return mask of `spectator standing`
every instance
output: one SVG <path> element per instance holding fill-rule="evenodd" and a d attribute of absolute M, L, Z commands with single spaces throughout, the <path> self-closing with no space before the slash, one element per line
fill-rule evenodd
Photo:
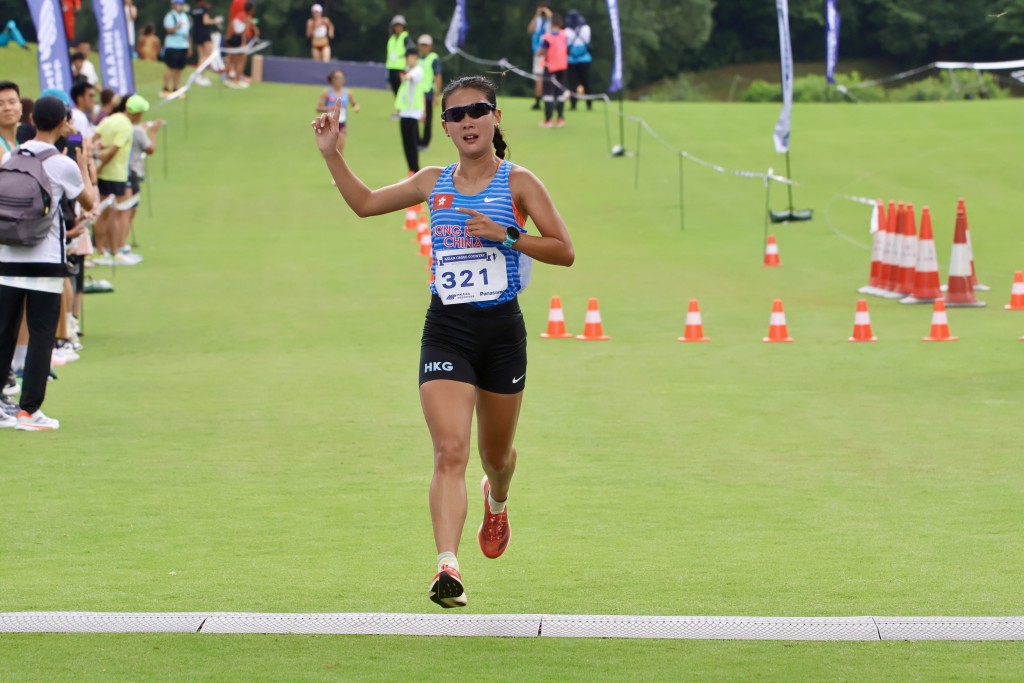
<path fill-rule="evenodd" d="M 128 185 L 128 172 L 133 132 L 132 122 L 124 112 L 114 111 L 96 126 L 96 140 L 100 143 L 99 164 L 97 171 L 99 199 L 115 196 L 115 203 L 100 214 L 94 225 L 95 246 L 101 255 L 92 262 L 98 265 L 135 265 L 132 259 L 119 252 L 125 245 L 129 229 L 127 211 L 117 207 L 131 197 Z"/>
<path fill-rule="evenodd" d="M 240 51 L 229 53 L 225 61 L 227 73 L 225 85 L 235 88 L 246 88 L 250 86 L 244 75 L 247 54 L 241 50 L 243 43 L 258 35 L 258 30 L 255 25 L 254 14 L 254 3 L 250 0 L 244 3 L 241 10 L 237 13 L 232 14 L 229 24 L 228 36 L 224 44 L 229 48 Z"/>
<path fill-rule="evenodd" d="M 11 81 L 0 81 L 0 151 L 8 152 L 17 146 L 17 130 L 23 115 L 23 108 L 18 85 Z"/>
<path fill-rule="evenodd" d="M 88 62 L 85 57 L 81 52 L 75 51 L 70 54 L 70 64 L 72 76 L 72 84 L 85 83 L 91 86 L 86 75 L 83 71 L 84 67 Z"/>
<path fill-rule="evenodd" d="M 71 113 L 72 117 L 71 121 L 76 131 L 85 139 L 89 139 L 93 137 L 95 131 L 90 116 L 95 107 L 95 89 L 86 83 L 74 84 L 71 90 L 71 97 L 74 104 L 74 108 Z"/>
<path fill-rule="evenodd" d="M 200 66 L 209 58 L 213 51 L 212 26 L 222 23 L 223 18 L 219 16 L 215 17 L 210 17 L 210 0 L 198 0 L 197 4 L 190 11 L 192 26 L 192 43 L 197 53 L 197 62 Z M 210 86 L 212 82 L 201 73 L 194 81 L 201 86 Z"/>
<path fill-rule="evenodd" d="M 578 10 L 572 9 L 566 15 L 566 26 L 565 30 L 568 53 L 568 88 L 577 95 L 589 95 L 591 91 L 590 82 L 590 73 L 592 58 L 590 51 L 591 35 L 591 30 L 584 17 Z M 573 97 L 571 101 L 571 109 L 575 112 L 578 102 L 577 98 Z M 592 100 L 586 99 L 587 111 L 592 110 Z"/>
<path fill-rule="evenodd" d="M 389 83 L 393 92 L 397 96 L 399 88 L 402 83 L 402 75 L 407 71 L 407 60 L 406 55 L 409 48 L 414 47 L 410 43 L 409 35 L 406 29 L 406 21 L 403 15 L 395 15 L 391 20 L 389 27 L 391 32 L 387 44 L 386 68 L 388 72 Z"/>
<path fill-rule="evenodd" d="M 99 111 L 95 114 L 94 124 L 97 125 L 114 111 L 114 110 L 120 103 L 120 97 L 112 90 L 108 88 L 104 88 L 100 93 L 100 104 Z"/>
<path fill-rule="evenodd" d="M 43 157 L 42 166 L 51 187 L 51 227 L 44 241 L 32 247 L 0 245 L 0 376 L 7 377 L 13 361 L 22 314 L 26 317 L 29 333 L 24 368 L 20 409 L 13 424 L 8 416 L 0 414 L 0 425 L 26 431 L 56 430 L 60 421 L 47 417 L 41 410 L 45 396 L 66 274 L 65 229 L 63 214 L 58 208 L 61 198 L 76 199 L 86 211 L 92 208 L 95 198 L 89 179 L 91 152 L 86 144 L 76 162 L 56 151 L 55 142 L 72 131 L 65 105 L 58 98 L 45 96 L 35 102 L 31 116 L 37 130 L 36 137 L 22 146 L 26 152 Z M 8 152 L 1 163 L 7 165 L 15 152 Z"/>
<path fill-rule="evenodd" d="M 544 74 L 544 59 L 538 55 L 541 47 L 541 41 L 550 28 L 550 19 L 552 15 L 552 11 L 548 5 L 542 3 L 536 8 L 535 13 L 528 25 L 528 31 L 531 35 L 531 55 L 533 55 L 533 66 L 532 71 L 535 77 L 535 102 L 531 109 L 538 111 L 541 107 L 541 100 L 543 92 Z"/>
<path fill-rule="evenodd" d="M 400 85 L 395 101 L 395 106 L 398 111 L 402 143 L 410 176 L 419 170 L 418 146 L 419 142 L 419 123 L 424 117 L 424 99 L 421 84 L 423 77 L 422 67 L 418 64 L 419 52 L 414 46 L 406 50 L 406 69 L 400 76 Z"/>
<path fill-rule="evenodd" d="M 568 67 L 568 49 L 563 19 L 560 14 L 554 13 L 551 19 L 551 30 L 541 39 L 541 47 L 537 54 L 544 59 L 544 101 L 545 119 L 540 123 L 540 127 L 564 127 L 564 102 L 568 93 L 565 86 Z M 552 125 L 552 117 L 557 112 L 557 122 Z"/>
<path fill-rule="evenodd" d="M 306 38 L 311 41 L 311 56 L 314 61 L 327 62 L 331 60 L 331 50 L 330 41 L 334 39 L 335 28 L 330 19 L 324 16 L 322 6 L 318 3 L 311 6 L 311 15 L 306 24 Z"/>
<path fill-rule="evenodd" d="M 338 117 L 339 132 L 338 143 L 338 149 L 339 153 L 343 152 L 344 147 L 347 136 L 347 115 L 350 104 L 355 112 L 359 112 L 359 105 L 348 89 L 344 87 L 345 81 L 344 72 L 340 69 L 335 69 L 326 77 L 329 85 L 322 93 L 316 107 L 317 113 L 326 113 L 333 112 L 336 106 L 340 101 L 341 105 Z"/>
<path fill-rule="evenodd" d="M 80 72 L 93 87 L 98 86 L 99 80 L 95 67 L 89 59 L 91 52 L 91 44 L 86 41 L 81 41 L 76 46 L 76 51 L 82 54 L 84 61 L 81 66 Z"/>
<path fill-rule="evenodd" d="M 417 41 L 419 60 L 423 73 L 421 85 L 424 95 L 424 115 L 423 132 L 419 140 L 419 152 L 425 151 L 429 146 L 431 140 L 433 112 L 433 108 L 437 106 L 434 93 L 440 93 L 442 89 L 442 66 L 440 58 L 433 50 L 433 44 L 432 37 L 427 34 L 421 34 Z"/>
<path fill-rule="evenodd" d="M 136 49 L 140 59 L 148 61 L 158 61 L 159 55 L 162 48 L 162 44 L 154 25 L 151 23 L 145 25 L 137 42 Z"/>
<path fill-rule="evenodd" d="M 138 9 L 134 4 L 133 0 L 124 0 L 124 13 L 126 24 L 127 36 L 130 47 L 137 52 L 136 43 L 136 25 Z"/>
<path fill-rule="evenodd" d="M 180 87 L 181 75 L 191 51 L 190 38 L 190 32 L 191 24 L 189 15 L 184 10 L 184 0 L 171 0 L 171 10 L 165 15 L 163 23 L 166 33 L 164 44 L 164 61 L 167 67 L 163 77 L 163 96 L 175 91 Z"/>
<path fill-rule="evenodd" d="M 138 95 L 133 95 L 127 99 L 125 112 L 133 126 L 133 135 L 129 160 L 129 169 L 128 184 L 133 196 L 141 195 L 141 183 L 145 181 L 145 159 L 155 153 L 156 149 L 158 132 L 165 122 L 161 119 L 145 122 L 141 121 L 151 105 L 145 99 Z M 136 203 L 128 212 L 129 235 L 140 203 Z M 141 255 L 131 254 L 137 260 L 141 260 Z"/>

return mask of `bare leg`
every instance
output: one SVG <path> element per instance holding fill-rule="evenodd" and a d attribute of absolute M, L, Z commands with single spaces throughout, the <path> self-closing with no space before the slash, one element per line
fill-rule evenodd
<path fill-rule="evenodd" d="M 433 444 L 434 456 L 434 469 L 429 496 L 432 523 L 437 551 L 457 553 L 467 513 L 467 501 L 465 474 L 468 463 L 473 409 L 477 391 L 473 385 L 450 380 L 433 380 L 420 385 L 421 404 Z"/>
<path fill-rule="evenodd" d="M 126 246 L 131 227 L 130 214 L 129 210 L 121 210 L 114 208 L 114 222 L 115 228 L 113 242 L 113 246 L 116 251 Z M 129 188 L 125 194 L 117 197 L 117 203 L 119 204 L 124 202 L 131 198 L 132 194 Z"/>
<path fill-rule="evenodd" d="M 523 394 L 500 394 L 479 390 L 477 396 L 476 410 L 477 408 L 478 445 L 482 466 L 490 484 L 492 498 L 496 501 L 503 501 L 507 499 L 510 485 L 516 464 L 517 452 L 513 445 Z"/>

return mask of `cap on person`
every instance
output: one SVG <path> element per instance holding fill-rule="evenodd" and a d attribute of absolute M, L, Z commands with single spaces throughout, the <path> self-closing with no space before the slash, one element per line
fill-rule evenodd
<path fill-rule="evenodd" d="M 66 107 L 70 107 L 72 103 L 68 94 L 62 90 L 54 88 L 49 88 L 41 91 L 41 97 L 46 96 L 54 97 L 60 100 Z"/>
<path fill-rule="evenodd" d="M 316 3 L 318 4 L 313 4 L 311 7 L 311 13 L 318 13 L 322 14 L 323 12 L 323 8 L 320 4 Z"/>
<path fill-rule="evenodd" d="M 146 112 L 149 110 L 150 106 L 147 100 L 138 95 L 133 95 L 128 98 L 125 107 L 126 114 L 141 114 Z"/>
<path fill-rule="evenodd" d="M 67 109 L 63 101 L 58 97 L 51 95 L 44 95 L 35 101 L 32 111 L 32 119 L 37 129 L 47 132 L 52 131 L 59 127 L 67 116 Z"/>
<path fill-rule="evenodd" d="M 390 22 L 389 27 L 394 27 L 392 26 L 399 25 L 406 26 L 407 24 L 404 16 L 399 14 L 393 17 Z"/>
<path fill-rule="evenodd" d="M 432 37 L 428 34 L 423 34 L 418 37 L 417 44 L 422 45 L 433 45 Z"/>

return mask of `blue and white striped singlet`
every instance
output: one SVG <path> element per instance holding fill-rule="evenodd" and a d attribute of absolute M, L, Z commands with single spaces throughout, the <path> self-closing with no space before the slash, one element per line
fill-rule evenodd
<path fill-rule="evenodd" d="M 470 216 L 453 209 L 468 208 L 486 215 L 500 226 L 515 226 L 525 233 L 525 221 L 515 208 L 509 184 L 509 175 L 514 166 L 510 161 L 502 161 L 493 179 L 485 190 L 475 195 L 460 194 L 456 189 L 451 177 L 458 164 L 453 164 L 445 168 L 440 175 L 430 196 L 432 249 L 434 253 L 445 250 L 485 247 L 497 248 L 505 257 L 508 287 L 497 299 L 486 301 L 471 301 L 466 303 L 482 307 L 497 305 L 512 300 L 528 285 L 532 269 L 532 259 L 514 248 L 504 247 L 502 243 L 465 235 L 465 225 Z M 429 287 L 432 294 L 438 295 L 436 283 L 432 282 Z M 432 272 L 436 272 L 436 258 L 432 263 Z"/>

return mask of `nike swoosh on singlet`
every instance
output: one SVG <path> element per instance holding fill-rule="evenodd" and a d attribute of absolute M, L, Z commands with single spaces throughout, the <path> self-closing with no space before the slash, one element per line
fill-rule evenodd
<path fill-rule="evenodd" d="M 496 201 L 497 201 L 501 198 L 499 197 L 485 197 L 483 201 L 485 202 L 483 203 L 490 203 Z"/>
<path fill-rule="evenodd" d="M 525 376 L 525 374 L 517 378 L 513 378 L 512 383 L 515 384 L 522 380 Z"/>

